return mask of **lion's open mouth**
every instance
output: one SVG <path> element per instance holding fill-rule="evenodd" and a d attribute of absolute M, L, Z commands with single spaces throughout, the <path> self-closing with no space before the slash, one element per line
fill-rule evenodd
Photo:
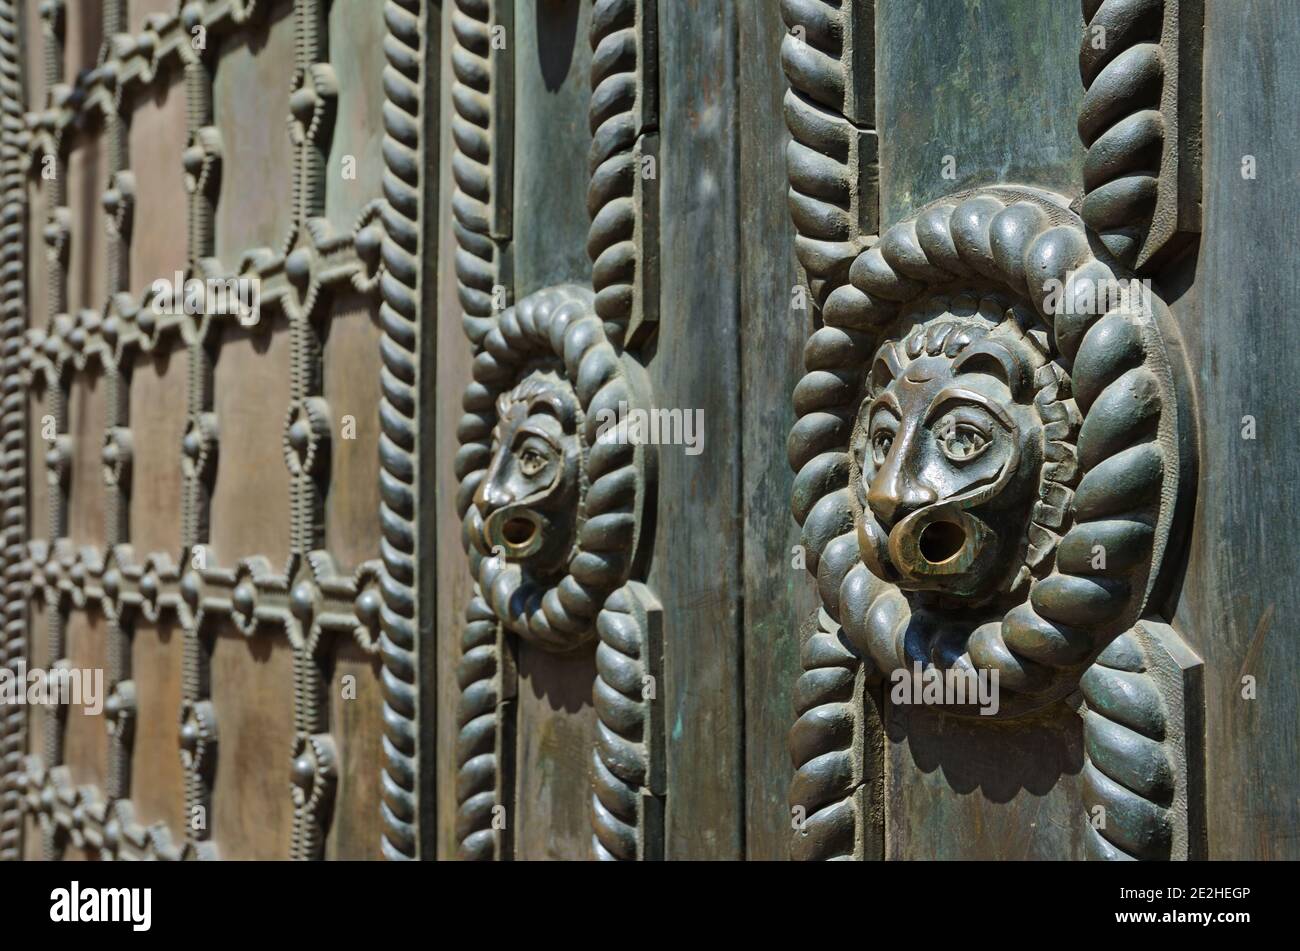
<path fill-rule="evenodd" d="M 939 565 L 947 563 L 958 557 L 967 543 L 966 534 L 961 525 L 946 521 L 934 521 L 924 528 L 918 541 L 918 548 L 921 556 L 932 565 Z"/>
<path fill-rule="evenodd" d="M 514 517 L 507 520 L 502 527 L 502 537 L 509 546 L 516 548 L 527 548 L 537 534 L 538 527 L 532 520 L 520 517 Z"/>

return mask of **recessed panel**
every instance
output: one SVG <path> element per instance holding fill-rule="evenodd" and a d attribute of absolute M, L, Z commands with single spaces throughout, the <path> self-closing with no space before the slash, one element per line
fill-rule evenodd
<path fill-rule="evenodd" d="M 213 93 L 215 119 L 222 138 L 223 169 L 221 190 L 216 219 L 217 255 L 228 268 L 236 268 L 242 252 L 259 246 L 280 250 L 293 219 L 292 173 L 293 151 L 288 137 L 287 121 L 295 64 L 293 18 L 290 5 L 277 5 L 269 23 L 240 31 L 221 43 Z"/>
<path fill-rule="evenodd" d="M 326 507 L 326 545 L 341 570 L 350 571 L 363 561 L 379 557 L 379 414 L 381 358 L 379 348 L 381 336 L 374 307 L 362 298 L 352 297 L 341 300 L 330 322 L 324 352 L 324 394 L 331 411 L 332 455 L 331 476 Z"/>
<path fill-rule="evenodd" d="M 131 542 L 138 558 L 157 552 L 177 553 L 180 549 L 183 484 L 181 465 L 181 446 L 187 420 L 186 396 L 189 355 L 187 350 L 180 346 L 151 354 L 140 353 L 136 358 L 130 384 L 129 415 L 133 447 L 132 482 L 129 525 Z"/>
<path fill-rule="evenodd" d="M 278 319 L 272 327 L 252 333 L 245 328 L 230 326 L 225 332 L 215 370 L 215 408 L 220 436 L 219 460 L 211 510 L 211 541 L 220 564 L 228 567 L 244 556 L 265 555 L 279 571 L 287 560 L 290 548 L 290 481 L 281 446 L 284 423 L 290 400 L 290 334 L 285 321 Z"/>
<path fill-rule="evenodd" d="M 109 738 L 102 709 L 108 687 L 108 626 L 102 614 L 92 610 L 75 610 L 69 613 L 66 625 L 66 657 L 74 673 L 82 682 L 82 703 L 69 705 L 64 730 L 64 762 L 69 766 L 74 786 L 92 785 L 103 791 L 107 780 Z"/>
<path fill-rule="evenodd" d="M 34 597 L 27 602 L 27 622 L 28 640 L 26 653 L 28 670 L 47 670 L 50 664 L 49 647 L 48 614 L 42 597 Z M 45 763 L 47 730 L 52 714 L 52 710 L 41 704 L 27 704 L 26 709 L 27 718 L 26 753 L 39 756 Z"/>
<path fill-rule="evenodd" d="M 72 214 L 67 279 L 69 313 L 84 309 L 101 311 L 105 305 L 107 293 L 106 220 L 102 202 L 108 184 L 107 151 L 102 135 L 88 134 L 79 139 L 69 154 L 67 162 L 67 205 Z"/>
<path fill-rule="evenodd" d="M 215 710 L 219 740 L 212 800 L 212 836 L 223 859 L 287 859 L 289 851 L 293 814 L 289 770 L 294 733 L 292 652 L 284 637 L 264 630 L 250 640 L 226 624 L 215 635 L 211 656 L 211 697 Z"/>
<path fill-rule="evenodd" d="M 71 439 L 71 469 L 68 505 L 68 535 L 75 544 L 102 547 L 105 541 L 105 488 L 102 459 L 107 408 L 106 381 L 99 369 L 89 369 L 74 376 L 69 395 L 69 432 Z"/>
<path fill-rule="evenodd" d="M 591 700 L 595 672 L 594 652 L 587 650 L 571 655 L 556 655 L 523 643 L 518 648 L 519 682 L 517 737 L 518 762 L 515 837 L 516 856 L 523 860 L 587 860 L 590 856 L 591 827 L 589 766 L 596 734 L 596 716 Z"/>
<path fill-rule="evenodd" d="M 1080 194 L 1084 152 L 1075 124 L 1083 94 L 1078 62 L 1083 25 L 1080 3 L 1060 0 L 914 0 L 876 3 L 876 97 L 880 135 L 881 227 L 888 227 L 940 196 L 988 182 L 1015 182 L 1056 190 L 1072 198 Z M 854 5 L 855 11 L 868 12 L 870 7 Z"/>
<path fill-rule="evenodd" d="M 45 232 L 48 222 L 48 212 L 46 182 L 40 175 L 38 162 L 37 172 L 28 178 L 28 194 L 26 252 L 28 266 L 27 275 L 28 327 L 45 328 L 49 323 L 48 267 L 48 250 L 45 240 Z"/>
<path fill-rule="evenodd" d="M 188 194 L 185 189 L 181 156 L 187 144 L 187 120 L 184 82 L 179 79 L 169 85 L 156 84 L 143 91 L 132 114 L 129 138 L 130 169 L 136 181 L 135 225 L 132 235 L 130 259 L 130 291 L 138 298 L 159 277 L 174 282 L 174 272 L 185 270 L 187 262 L 187 226 Z"/>
<path fill-rule="evenodd" d="M 335 810 L 334 819 L 326 837 L 326 859 L 381 859 L 380 776 L 382 771 L 383 699 L 379 678 L 380 662 L 378 657 L 364 653 L 353 639 L 340 640 L 335 650 L 333 676 L 330 682 L 330 732 L 338 747 L 339 761 L 336 800 L 343 807 Z"/>
<path fill-rule="evenodd" d="M 384 4 L 368 0 L 335 0 L 330 9 L 330 58 L 338 83 L 338 108 L 327 171 L 326 194 L 326 217 L 340 230 L 350 229 L 367 203 L 381 195 L 381 181 L 384 164 L 382 149 L 384 132 L 382 114 L 384 100 L 383 75 L 386 64 L 384 53 Z"/>
<path fill-rule="evenodd" d="M 588 39 L 591 9 L 586 3 L 545 4 L 517 3 L 514 32 L 515 101 L 514 118 L 515 161 L 513 189 L 515 293 L 517 300 L 539 289 L 568 280 L 588 282 L 592 270 L 587 251 L 589 220 L 586 203 L 589 178 L 588 157 L 591 141 L 588 117 L 592 51 Z"/>
<path fill-rule="evenodd" d="M 184 635 L 179 627 L 170 623 L 151 624 L 139 619 L 136 624 L 131 643 L 131 669 L 136 691 L 137 716 L 131 762 L 131 797 L 141 824 L 166 823 L 177 841 L 183 840 L 185 828 L 185 775 L 180 758 L 179 730 L 183 680 Z"/>
<path fill-rule="evenodd" d="M 95 0 L 76 0 L 64 4 L 65 30 L 65 82 L 72 85 L 80 72 L 94 68 L 98 61 L 103 37 L 103 3 Z"/>

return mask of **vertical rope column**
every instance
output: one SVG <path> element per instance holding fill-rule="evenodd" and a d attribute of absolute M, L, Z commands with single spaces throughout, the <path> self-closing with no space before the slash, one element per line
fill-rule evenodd
<path fill-rule="evenodd" d="M 451 60 L 453 77 L 451 122 L 454 147 L 452 169 L 455 187 L 452 198 L 453 230 L 457 244 L 456 271 L 464 331 L 476 349 L 491 328 L 494 313 L 510 301 L 494 301 L 495 289 L 504 285 L 507 236 L 502 235 L 499 218 L 504 196 L 494 194 L 494 187 L 504 180 L 497 102 L 509 77 L 498 75 L 497 67 L 505 63 L 492 55 L 492 29 L 503 27 L 495 0 L 454 0 L 451 18 L 453 41 Z"/>
<path fill-rule="evenodd" d="M 421 232 L 421 111 L 423 41 L 426 6 L 419 0 L 385 0 L 385 36 L 384 190 L 381 295 L 382 360 L 380 417 L 382 602 L 381 617 L 382 682 L 384 701 L 384 770 L 382 781 L 383 854 L 390 859 L 419 859 L 419 811 L 417 747 L 418 700 L 416 550 L 418 500 L 416 455 L 418 390 Z"/>
<path fill-rule="evenodd" d="M 463 328 L 476 356 L 512 290 L 507 285 L 509 245 L 504 209 L 509 206 L 505 196 L 496 192 L 510 180 L 500 106 L 512 87 L 507 56 L 493 56 L 492 31 L 504 29 L 507 11 L 492 0 L 454 0 L 451 16 L 453 178 L 452 225 L 456 243 L 456 276 Z M 512 787 L 514 708 L 505 698 L 514 689 L 508 636 L 477 590 L 467 607 L 458 667 L 457 820 L 458 857 L 464 860 L 500 860 L 513 856 L 512 816 L 494 824 L 504 791 Z M 477 484 L 483 446 L 490 446 L 494 398 L 484 387 L 472 382 L 461 400 L 465 411 L 458 433 L 462 447 L 456 458 L 457 510 L 463 517 Z"/>
<path fill-rule="evenodd" d="M 863 83 L 874 76 L 856 76 L 857 71 L 874 70 L 874 3 L 842 4 L 836 0 L 781 0 L 782 17 L 788 31 L 781 45 L 781 61 L 789 86 L 784 102 L 785 117 L 791 136 L 787 157 L 789 207 L 796 231 L 795 252 L 804 270 L 815 304 L 819 309 L 834 288 L 847 282 L 849 265 L 879 227 L 876 133 L 862 124 L 875 118 L 871 97 L 856 95 L 855 80 Z"/>
<path fill-rule="evenodd" d="M 863 771 L 863 662 L 844 642 L 838 625 L 819 608 L 812 632 L 804 641 L 800 653 L 802 672 L 795 690 L 797 720 L 790 733 L 789 746 L 795 772 L 788 799 L 792 808 L 800 810 L 791 845 L 791 859 L 803 861 L 864 858 Z"/>
<path fill-rule="evenodd" d="M 657 14 L 655 0 L 595 0 L 589 38 L 593 52 L 589 122 L 593 139 L 589 154 L 588 212 L 591 218 L 587 251 L 593 263 L 592 281 L 596 311 L 605 323 L 606 335 L 616 347 L 637 341 L 624 338 L 641 326 L 653 327 L 658 294 L 653 256 L 645 260 L 643 248 L 657 240 L 657 192 L 653 189 L 658 176 L 643 175 L 642 162 L 647 156 L 655 161 L 653 137 L 657 124 Z"/>
<path fill-rule="evenodd" d="M 0 620 L 0 666 L 12 670 L 27 657 L 26 587 L 23 578 L 26 559 L 26 395 L 20 379 L 19 350 L 25 322 L 24 251 L 26 232 L 26 200 L 22 161 L 24 96 L 19 27 L 14 0 L 0 0 L 0 366 L 4 375 L 0 392 L 0 581 L 3 585 L 3 615 Z M 22 852 L 22 764 L 25 745 L 26 710 L 15 703 L 0 710 L 0 860 L 17 860 Z"/>
<path fill-rule="evenodd" d="M 129 265 L 132 199 L 127 174 L 129 163 L 127 125 L 123 110 L 121 91 L 119 86 L 112 109 L 107 111 L 105 133 L 108 149 L 109 191 L 105 197 L 107 236 L 107 288 L 110 305 L 115 295 L 129 292 Z M 105 481 L 105 539 L 107 556 L 119 545 L 129 541 L 129 461 L 116 467 L 119 477 L 110 477 L 110 445 L 118 456 L 129 452 L 129 443 L 124 436 L 128 422 L 129 377 L 111 356 L 104 361 L 107 413 L 104 465 Z M 135 710 L 129 708 L 120 710 L 109 740 L 108 771 L 105 793 L 110 801 L 130 796 L 130 760 Z M 107 623 L 108 682 L 118 704 L 129 703 L 134 690 L 117 686 L 132 677 L 130 639 L 117 612 L 108 612 Z M 109 0 L 103 5 L 105 43 L 111 46 L 112 38 L 126 30 L 126 13 L 124 0 Z"/>
<path fill-rule="evenodd" d="M 182 612 L 183 630 L 181 756 L 185 774 L 186 852 L 202 856 L 211 854 L 211 777 L 217 750 L 215 714 L 209 701 L 208 659 L 198 622 L 202 582 L 207 556 L 199 551 L 209 540 L 211 465 L 200 466 L 197 459 L 213 450 L 205 430 L 213 404 L 214 360 L 206 335 L 196 333 L 188 346 L 187 403 L 189 422 L 185 439 L 197 446 L 187 473 L 182 502 L 182 547 L 188 563 L 181 566 L 182 589 L 191 592 L 189 610 Z M 220 152 L 213 121 L 213 76 L 209 50 L 185 53 L 184 77 L 189 145 L 184 160 L 189 196 L 187 211 L 188 277 L 199 277 L 200 262 L 215 254 L 215 211 L 220 189 Z M 187 30 L 196 23 L 186 22 Z"/>
<path fill-rule="evenodd" d="M 460 689 L 457 718 L 458 805 L 456 823 L 459 859 L 472 861 L 501 860 L 513 857 L 513 821 L 499 812 L 505 805 L 498 801 L 499 790 L 513 788 L 515 752 L 511 698 L 514 690 L 513 663 L 502 626 L 476 585 L 474 595 L 466 608 L 457 678 Z"/>

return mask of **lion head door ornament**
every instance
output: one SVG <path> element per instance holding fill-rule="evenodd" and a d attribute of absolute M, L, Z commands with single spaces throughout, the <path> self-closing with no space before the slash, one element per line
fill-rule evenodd
<path fill-rule="evenodd" d="M 1048 531 L 1038 534 L 1042 546 L 1031 549 L 1027 542 L 1033 502 L 1061 484 L 1050 477 L 1043 483 L 1043 419 L 1036 407 L 1037 386 L 1051 385 L 1049 413 L 1068 414 L 1077 429 L 1077 415 L 1055 398 L 1059 371 L 1031 335 L 1034 317 L 996 298 L 929 299 L 876 351 L 852 437 L 850 462 L 860 554 L 871 571 L 913 597 L 919 612 L 942 613 L 942 605 L 993 609 L 1007 595 L 1022 595 L 1035 566 L 1043 564 L 1052 541 Z M 914 638 L 913 649 L 926 655 L 943 647 Z M 924 641 L 934 641 L 938 628 L 928 628 Z"/>
<path fill-rule="evenodd" d="M 488 440 L 461 449 L 479 464 L 462 479 L 463 529 L 470 565 L 487 606 L 508 630 L 547 651 L 564 652 L 581 648 L 596 637 L 595 621 L 609 595 L 630 579 L 641 544 L 650 448 L 626 437 L 627 429 L 618 425 L 633 408 L 644 405 L 640 365 L 620 355 L 606 338 L 590 289 L 567 285 L 541 291 L 504 312 L 487 337 L 485 352 L 476 363 L 477 382 L 466 395 L 466 411 L 490 400 L 493 423 Z"/>
<path fill-rule="evenodd" d="M 477 589 L 468 609 L 461 662 L 460 853 L 463 858 L 506 858 L 510 848 L 493 816 L 510 794 L 509 714 L 499 703 L 512 690 L 514 638 L 553 653 L 573 653 L 596 646 L 597 679 L 592 692 L 600 733 L 591 760 L 592 854 L 598 858 L 654 858 L 661 850 L 662 751 L 655 741 L 660 717 L 643 695 L 644 676 L 660 677 L 656 599 L 638 579 L 649 538 L 645 514 L 652 500 L 655 451 L 628 430 L 629 415 L 648 406 L 646 379 L 641 364 L 612 344 L 590 288 L 566 284 L 539 291 L 500 313 L 485 335 L 465 397 L 458 461 L 463 540 Z"/>
<path fill-rule="evenodd" d="M 790 439 L 797 471 L 795 504 L 826 609 L 853 646 L 881 675 L 952 668 L 998 672 L 1002 699 L 997 717 L 1015 717 L 1075 692 L 1081 675 L 1107 645 L 1141 618 L 1161 580 L 1161 561 L 1173 524 L 1185 444 L 1172 377 L 1160 333 L 1164 304 L 1132 285 L 1116 263 L 1096 256 L 1081 226 L 1060 198 L 1025 188 L 993 187 L 940 201 L 894 227 L 853 261 L 848 282 L 828 295 L 824 325 L 808 342 L 809 367 L 796 399 L 807 408 Z M 1115 307 L 1097 314 L 1093 296 L 1100 287 L 1124 290 Z M 975 714 L 977 708 L 954 705 L 947 712 Z M 826 413 L 846 423 L 828 427 Z"/>
<path fill-rule="evenodd" d="M 861 855 L 865 807 L 854 798 L 865 783 L 856 730 L 843 725 L 845 688 L 861 669 L 869 682 L 997 675 L 998 706 L 989 719 L 1012 720 L 1081 693 L 1089 742 L 1084 799 L 1118 808 L 1136 795 L 1110 777 L 1135 775 L 1117 728 L 1158 693 L 1148 668 L 1154 651 L 1168 650 L 1167 600 L 1178 560 L 1167 555 L 1187 499 L 1191 467 L 1188 407 L 1166 352 L 1172 319 L 1163 303 L 1095 243 L 1060 196 L 1024 187 L 992 186 L 943 198 L 867 242 L 825 297 L 821 324 L 805 346 L 806 374 L 794 392 L 798 417 L 788 444 L 796 476 L 792 503 L 823 606 L 805 642 L 798 719 L 790 740 L 796 771 L 790 800 L 809 814 L 792 850 L 798 858 Z M 1169 855 L 1173 838 L 1172 789 L 1142 789 L 1141 822 L 1089 836 L 1089 854 Z M 986 716 L 991 712 L 968 696 L 939 701 L 940 715 Z M 1142 750 L 1170 761 L 1161 731 L 1130 737 Z"/>

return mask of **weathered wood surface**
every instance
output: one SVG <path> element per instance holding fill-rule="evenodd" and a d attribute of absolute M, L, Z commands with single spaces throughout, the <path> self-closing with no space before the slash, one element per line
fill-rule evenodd
<path fill-rule="evenodd" d="M 787 206 L 780 0 L 709 3 L 660 0 L 658 127 L 658 325 L 654 342 L 634 355 L 646 365 L 654 406 L 704 412 L 703 454 L 660 445 L 652 545 L 642 578 L 663 604 L 664 665 L 656 689 L 667 742 L 665 853 L 668 859 L 784 859 L 791 840 L 789 733 L 801 630 L 819 598 L 797 559 L 786 443 L 813 313 L 794 304 L 799 279 Z M 1300 14 L 1289 1 L 1210 2 L 1206 8 L 1204 225 L 1198 252 L 1153 274 L 1181 331 L 1194 398 L 1201 467 L 1183 579 L 1161 608 L 1204 664 L 1209 846 L 1211 857 L 1296 858 L 1300 691 L 1286 641 L 1300 604 L 1292 579 L 1297 343 L 1285 305 L 1300 289 L 1288 256 L 1300 239 L 1295 210 L 1300 122 L 1281 105 L 1299 83 Z M 880 132 L 881 227 L 900 221 L 931 200 L 976 185 L 1014 182 L 1081 199 L 1084 150 L 1078 139 L 1080 4 L 1066 0 L 876 0 L 875 128 Z M 462 546 L 454 463 L 471 351 L 460 324 L 452 217 L 451 51 L 456 3 L 429 2 L 425 36 L 422 306 L 417 450 L 420 737 L 420 840 L 426 859 L 456 855 L 457 662 L 472 585 Z M 295 834 L 287 754 L 304 728 L 334 736 L 338 758 L 335 813 L 319 849 L 326 858 L 379 857 L 382 718 L 377 658 L 348 637 L 329 636 L 315 668 L 330 699 L 357 685 L 357 700 L 327 703 L 313 726 L 294 694 L 293 649 L 279 627 L 241 633 L 214 615 L 205 626 L 201 686 L 216 707 L 222 739 L 212 795 L 212 840 L 223 858 L 286 857 Z M 993 724 L 885 704 L 882 799 L 868 852 L 891 858 L 1081 858 L 1086 848 L 1083 783 L 1087 752 L 1075 696 L 1028 717 Z M 27 538 L 107 548 L 128 541 L 137 556 L 183 553 L 181 439 L 194 404 L 183 399 L 196 351 L 179 342 L 114 369 L 91 365 L 50 386 L 39 376 L 26 393 Z M 231 269 L 251 246 L 278 246 L 290 232 L 292 148 L 283 126 L 294 69 L 294 5 L 279 2 L 265 24 L 218 42 L 212 117 L 226 145 L 213 248 L 187 248 L 179 153 L 187 142 L 184 82 L 158 83 L 124 100 L 129 164 L 140 183 L 127 284 L 132 297 L 197 253 L 214 253 Z M 513 2 L 508 35 L 512 86 L 499 99 L 503 153 L 496 237 L 509 245 L 508 303 L 561 281 L 590 282 L 587 204 L 592 3 Z M 211 503 L 211 552 L 222 567 L 260 555 L 280 571 L 295 551 L 290 477 L 283 463 L 284 411 L 294 397 L 291 320 L 277 315 L 269 334 L 230 326 L 210 347 L 221 448 Z M 594 644 L 562 657 L 520 641 L 509 821 L 516 858 L 586 858 L 590 848 Z M 29 602 L 27 657 L 108 668 L 120 633 L 140 717 L 127 767 L 135 817 L 185 839 L 185 774 L 177 758 L 186 635 L 173 616 L 114 627 L 95 604 L 52 613 L 37 596 Z M 374 301 L 348 290 L 323 296 L 316 384 L 330 408 L 331 456 L 321 514 L 324 547 L 345 575 L 379 554 L 379 329 Z M 346 232 L 382 187 L 382 2 L 329 6 L 329 52 L 340 88 L 321 215 Z M 102 311 L 113 281 L 100 203 L 114 167 L 105 128 L 92 119 L 63 142 L 61 200 L 72 212 L 68 266 L 53 282 L 67 312 Z M 101 720 L 72 711 L 60 731 L 36 708 L 27 713 L 26 753 L 68 764 L 73 782 L 109 786 L 114 752 Z M 26 326 L 45 329 L 52 306 L 43 233 L 57 191 L 32 175 L 28 190 Z M 101 457 L 105 429 L 119 421 L 135 431 L 132 495 L 121 534 L 114 529 Z M 105 24 L 72 4 L 61 66 L 62 82 L 95 64 Z M 47 483 L 41 418 L 50 413 L 71 440 L 67 487 Z M 39 55 L 24 63 L 32 109 L 45 100 Z M 41 822 L 27 816 L 22 855 L 43 854 Z M 129 3 L 128 28 L 175 3 Z M 39 45 L 35 0 L 28 0 L 28 47 Z M 346 157 L 357 159 L 357 179 L 338 174 Z M 356 417 L 356 439 L 343 436 L 342 416 Z"/>
<path fill-rule="evenodd" d="M 877 0 L 877 120 L 880 131 L 882 229 L 940 196 L 981 184 L 1016 181 L 1054 190 L 1072 199 L 1080 195 L 1084 151 L 1074 126 L 1083 92 L 1077 65 L 1083 25 L 1080 5 L 1072 0 Z M 947 156 L 952 156 L 951 175 L 945 176 Z"/>
<path fill-rule="evenodd" d="M 795 413 L 788 395 L 803 374 L 803 343 L 812 328 L 812 307 L 797 308 L 798 277 L 785 189 L 772 186 L 785 180 L 788 133 L 781 113 L 785 87 L 778 54 L 784 32 L 780 27 L 779 0 L 737 4 L 738 50 L 737 122 L 739 139 L 738 194 L 740 225 L 740 380 L 742 446 L 739 462 L 744 500 L 742 538 L 744 589 L 743 617 L 745 760 L 745 857 L 752 859 L 786 859 L 792 822 L 788 803 L 789 759 L 786 735 L 794 706 L 793 693 L 799 670 L 797 630 L 816 604 L 815 585 L 797 561 L 801 532 L 789 512 L 794 473 L 782 462 Z"/>
<path fill-rule="evenodd" d="M 1300 505 L 1294 420 L 1300 411 L 1296 380 L 1300 341 L 1290 305 L 1300 291 L 1293 253 L 1300 240 L 1296 185 L 1300 180 L 1300 116 L 1284 104 L 1300 80 L 1294 49 L 1300 34 L 1300 7 L 1282 0 L 1248 4 L 1210 2 L 1206 9 L 1204 229 L 1191 287 L 1187 270 L 1165 279 L 1178 297 L 1172 308 L 1184 334 L 1198 401 L 1202 468 L 1187 569 L 1175 622 L 1205 660 L 1208 822 L 1211 858 L 1295 859 L 1300 853 L 1300 758 L 1300 687 L 1292 654 L 1300 596 L 1295 580 L 1295 513 Z M 1242 176 L 1248 156 L 1255 158 L 1256 178 Z M 1254 678 L 1254 700 L 1243 697 L 1247 677 Z M 1250 417 L 1256 438 L 1244 439 Z"/>
<path fill-rule="evenodd" d="M 660 136 L 661 254 L 662 286 L 657 347 L 648 364 L 656 406 L 704 411 L 703 453 L 692 456 L 676 445 L 660 447 L 657 526 L 649 584 L 659 592 L 664 605 L 665 681 L 660 692 L 667 735 L 668 795 L 665 854 L 672 859 L 739 859 L 744 851 L 743 595 L 743 486 L 741 456 L 742 422 L 747 413 L 740 374 L 746 343 L 740 334 L 739 217 L 735 171 L 738 161 L 737 6 L 728 4 L 667 4 L 660 14 L 670 38 L 661 51 Z"/>

